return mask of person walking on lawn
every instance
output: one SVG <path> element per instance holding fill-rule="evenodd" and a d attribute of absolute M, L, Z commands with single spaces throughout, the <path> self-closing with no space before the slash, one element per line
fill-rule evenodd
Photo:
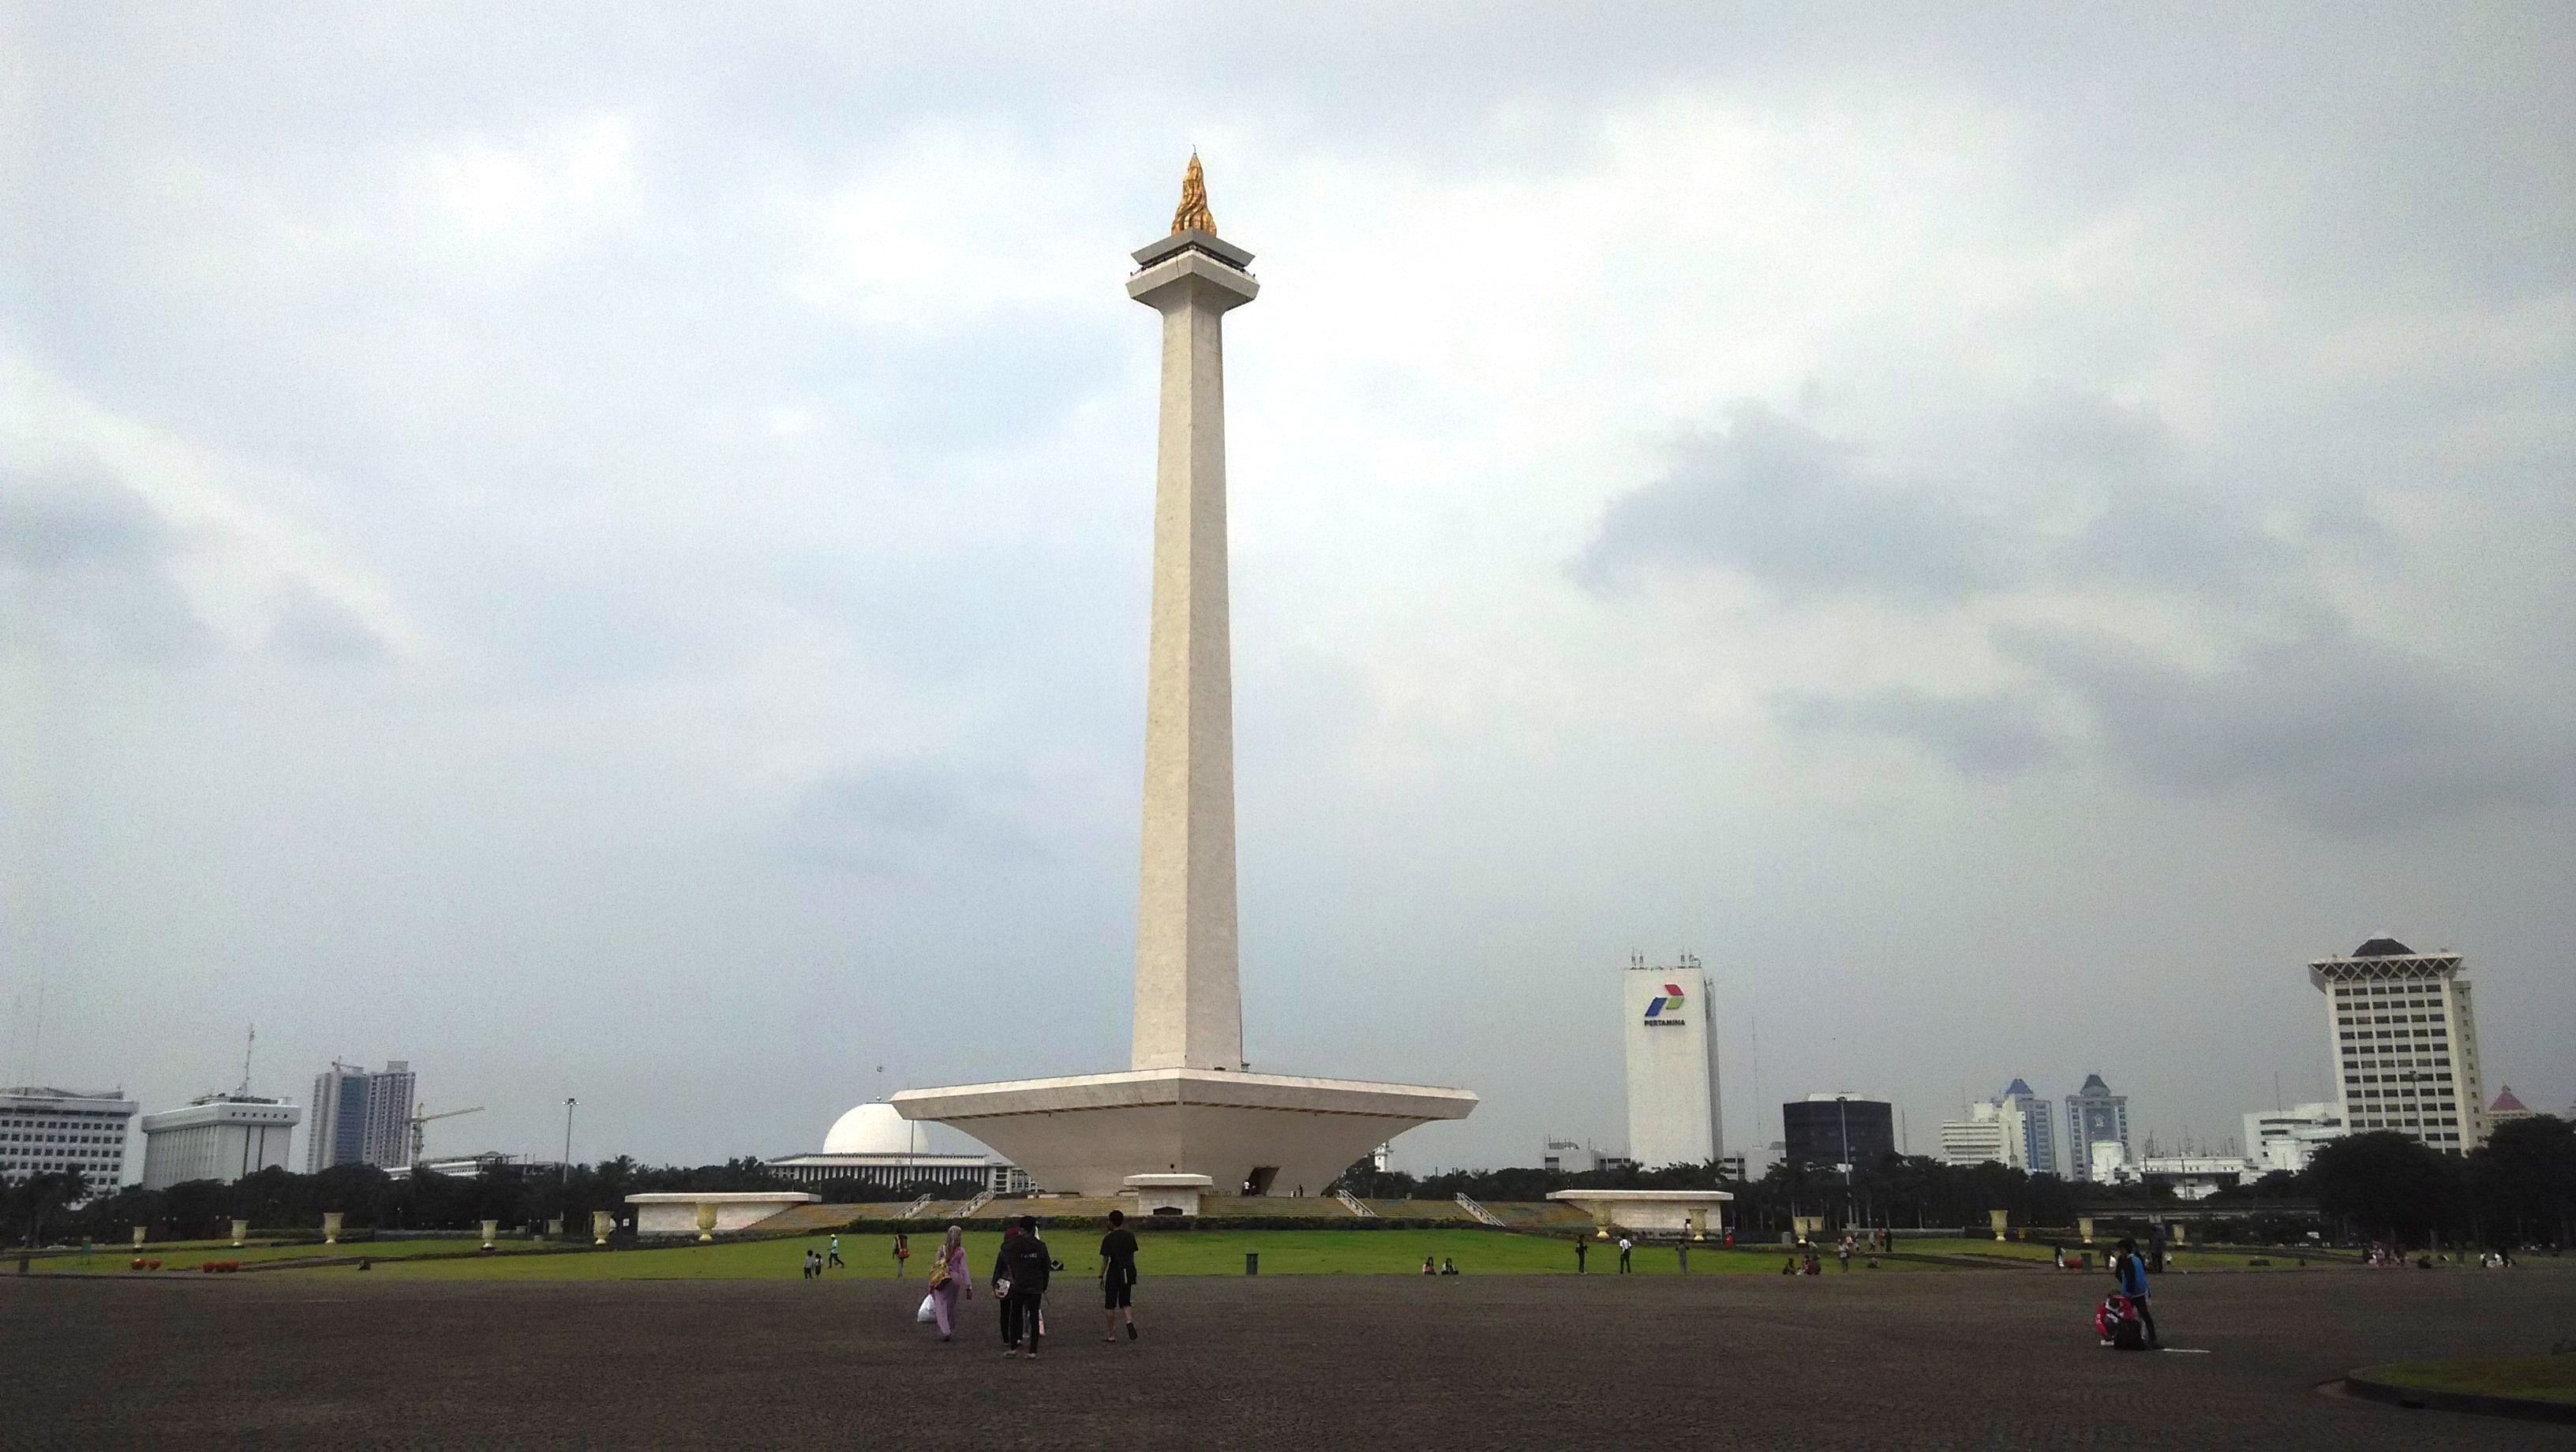
<path fill-rule="evenodd" d="M 962 1243 L 962 1226 L 951 1224 L 930 1274 L 929 1289 L 936 1321 L 942 1342 L 950 1340 L 954 1330 L 958 1304 L 960 1298 L 971 1298 L 970 1272 Z"/>
<path fill-rule="evenodd" d="M 1023 1329 L 1029 1342 L 1028 1357 L 1036 1359 L 1042 1339 L 1042 1304 L 1051 1268 L 1049 1250 L 1038 1234 L 1035 1216 L 1022 1216 L 1017 1223 L 1017 1233 L 1006 1239 L 993 1270 L 993 1289 L 1003 1302 L 1002 1329 L 1006 1357 L 1018 1355 Z"/>
<path fill-rule="evenodd" d="M 1133 1342 L 1138 1336 L 1132 1309 L 1132 1290 L 1138 1279 L 1136 1263 L 1137 1241 L 1134 1233 L 1124 1228 L 1124 1212 L 1112 1209 L 1108 1214 L 1109 1230 L 1099 1245 L 1106 1325 L 1104 1339 L 1115 1341 L 1117 1327 L 1123 1315 L 1128 1339 Z"/>

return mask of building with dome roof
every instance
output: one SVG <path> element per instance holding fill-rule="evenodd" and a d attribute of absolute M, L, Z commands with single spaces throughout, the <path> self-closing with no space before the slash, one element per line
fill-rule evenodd
<path fill-rule="evenodd" d="M 1029 1178 L 1008 1163 L 990 1155 L 935 1152 L 928 1144 L 926 1125 L 904 1119 L 892 1104 L 881 1100 L 859 1104 L 840 1116 L 828 1130 L 821 1151 L 769 1160 L 768 1167 L 794 1183 L 812 1185 L 847 1183 L 855 1188 L 893 1192 L 930 1184 L 953 1187 L 967 1185 L 998 1194 L 1026 1193 Z"/>

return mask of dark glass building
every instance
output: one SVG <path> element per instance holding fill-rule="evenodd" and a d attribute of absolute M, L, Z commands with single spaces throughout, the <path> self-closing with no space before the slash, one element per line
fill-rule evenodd
<path fill-rule="evenodd" d="M 1892 1107 L 1888 1102 L 1846 1095 L 1822 1094 L 1783 1104 L 1784 1160 L 1820 1168 L 1837 1168 L 1847 1163 L 1859 1169 L 1873 1168 L 1896 1150 Z"/>

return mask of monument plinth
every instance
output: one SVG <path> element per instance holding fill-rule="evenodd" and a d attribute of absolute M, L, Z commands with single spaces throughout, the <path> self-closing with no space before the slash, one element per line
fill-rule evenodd
<path fill-rule="evenodd" d="M 1408 1127 L 1471 1114 L 1477 1096 L 1457 1089 L 1249 1073 L 1244 1060 L 1238 964 L 1222 316 L 1259 296 L 1248 251 L 1218 238 L 1198 158 L 1192 155 L 1170 235 L 1136 252 L 1127 293 L 1162 315 L 1154 560 L 1148 671 L 1139 916 L 1130 1071 L 898 1092 L 890 1100 L 905 1118 L 952 1124 L 1010 1159 L 1046 1190 L 1115 1195 L 1134 1177 L 1207 1176 L 1214 1193 L 1319 1192 L 1360 1156 Z"/>

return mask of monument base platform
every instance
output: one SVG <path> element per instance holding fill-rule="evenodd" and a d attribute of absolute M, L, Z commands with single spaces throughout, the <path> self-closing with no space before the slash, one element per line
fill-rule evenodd
<path fill-rule="evenodd" d="M 1024 1170 L 1042 1190 L 1097 1196 L 1117 1196 L 1131 1175 L 1206 1175 L 1216 1194 L 1318 1195 L 1350 1165 L 1401 1131 L 1429 1121 L 1465 1118 L 1480 1102 L 1473 1093 L 1458 1089 L 1191 1069 L 1160 1069 L 900 1091 L 890 1101 L 905 1119 L 945 1123 L 979 1140 Z"/>

